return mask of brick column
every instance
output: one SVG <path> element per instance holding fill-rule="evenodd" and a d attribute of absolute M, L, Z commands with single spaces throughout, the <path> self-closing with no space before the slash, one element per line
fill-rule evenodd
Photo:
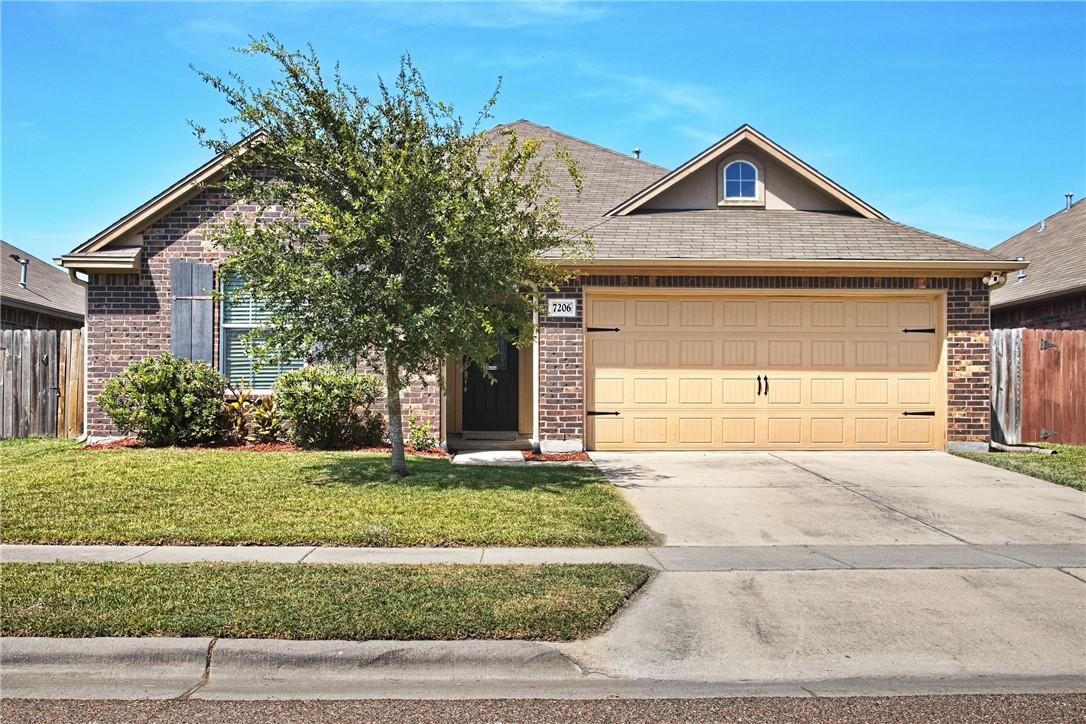
<path fill-rule="evenodd" d="M 990 386 L 989 365 L 990 349 L 989 322 L 989 292 L 980 279 L 953 280 L 947 293 L 947 373 L 948 399 L 947 440 L 949 449 L 987 449 L 990 429 Z"/>
<path fill-rule="evenodd" d="M 540 448 L 544 453 L 579 452 L 584 449 L 584 346 L 583 325 L 584 301 L 582 285 L 579 281 L 562 286 L 557 292 L 547 294 L 549 298 L 573 299 L 577 300 L 577 317 L 540 317 L 538 339 L 539 379 L 539 426 L 538 435 Z"/>

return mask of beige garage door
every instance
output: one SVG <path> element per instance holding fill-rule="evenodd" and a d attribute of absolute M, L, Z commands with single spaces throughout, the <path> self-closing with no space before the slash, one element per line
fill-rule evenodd
<path fill-rule="evenodd" d="M 586 297 L 586 357 L 587 445 L 594 449 L 943 449 L 945 438 L 944 314 L 940 296 L 892 295 L 865 296 L 666 294 L 595 293 Z"/>

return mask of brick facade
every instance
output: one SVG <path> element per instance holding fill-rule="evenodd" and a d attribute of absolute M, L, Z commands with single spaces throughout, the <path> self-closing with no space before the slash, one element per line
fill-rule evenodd
<path fill-rule="evenodd" d="M 947 438 L 949 443 L 975 443 L 987 441 L 989 432 L 989 294 L 981 280 L 964 278 L 745 276 L 592 275 L 549 295 L 554 298 L 574 298 L 578 300 L 578 312 L 583 315 L 584 291 L 593 287 L 621 288 L 714 289 L 739 291 L 867 289 L 885 291 L 927 289 L 947 292 L 947 385 L 948 405 Z M 582 315 L 574 318 L 541 318 L 539 333 L 539 441 L 542 449 L 555 451 L 572 449 L 584 440 L 584 389 Z"/>
<path fill-rule="evenodd" d="M 1024 304 L 1008 308 L 992 309 L 992 329 L 1024 328 L 1043 329 L 1086 329 L 1086 292 L 1032 304 Z"/>
<path fill-rule="evenodd" d="M 99 437 L 118 434 L 110 421 L 94 400 L 109 379 L 120 373 L 131 363 L 146 357 L 170 351 L 170 261 L 181 261 L 210 265 L 216 269 L 230 256 L 227 251 L 216 247 L 206 236 L 213 224 L 237 215 L 255 215 L 256 207 L 232 202 L 221 189 L 210 188 L 205 190 L 143 230 L 142 268 L 138 274 L 92 274 L 88 283 L 86 329 L 87 351 L 87 406 L 86 429 L 90 436 Z M 427 385 L 414 384 L 403 396 L 404 415 L 413 414 L 429 420 L 434 431 L 440 424 L 441 395 L 439 385 L 434 381 Z M 219 307 L 215 304 L 213 354 L 214 365 L 219 368 Z M 283 213 L 272 210 L 269 215 Z"/>

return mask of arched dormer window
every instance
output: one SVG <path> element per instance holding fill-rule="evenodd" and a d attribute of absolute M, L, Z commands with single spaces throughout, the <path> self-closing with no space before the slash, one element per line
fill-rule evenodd
<path fill-rule="evenodd" d="M 757 189 L 758 173 L 754 165 L 746 161 L 741 160 L 730 163 L 726 166 L 724 172 L 724 199 L 736 199 L 753 200 L 757 198 Z"/>
<path fill-rule="evenodd" d="M 724 159 L 718 168 L 720 206 L 764 206 L 764 173 L 760 164 L 752 157 L 744 155 L 736 155 Z"/>

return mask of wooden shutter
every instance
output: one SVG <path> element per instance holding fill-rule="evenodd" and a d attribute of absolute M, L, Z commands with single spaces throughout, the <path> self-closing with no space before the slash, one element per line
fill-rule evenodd
<path fill-rule="evenodd" d="M 213 301 L 211 295 L 213 288 L 213 271 L 212 266 L 176 261 L 170 263 L 171 305 L 171 351 L 175 356 L 212 363 L 213 335 Z"/>

